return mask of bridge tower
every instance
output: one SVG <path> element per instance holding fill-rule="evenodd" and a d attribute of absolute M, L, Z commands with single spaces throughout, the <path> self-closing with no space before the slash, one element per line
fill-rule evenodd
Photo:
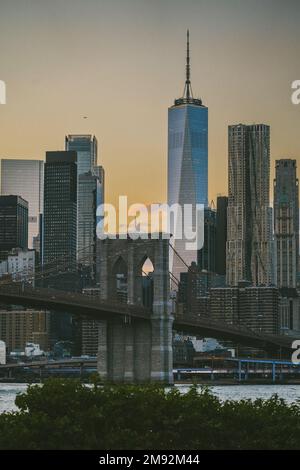
<path fill-rule="evenodd" d="M 102 301 L 121 302 L 145 308 L 145 299 L 143 293 L 145 277 L 141 271 L 146 259 L 150 259 L 153 265 L 154 270 L 149 279 L 152 284 L 153 300 L 149 315 L 149 320 L 139 319 L 133 319 L 129 316 L 123 320 L 115 319 L 100 322 L 99 330 L 98 371 L 102 377 L 114 382 L 154 382 L 173 383 L 172 330 L 173 318 L 171 314 L 171 308 L 169 290 L 169 240 L 159 232 L 155 239 L 150 238 L 150 234 L 134 240 L 126 234 L 113 239 L 98 240 L 98 248 L 100 295 Z"/>

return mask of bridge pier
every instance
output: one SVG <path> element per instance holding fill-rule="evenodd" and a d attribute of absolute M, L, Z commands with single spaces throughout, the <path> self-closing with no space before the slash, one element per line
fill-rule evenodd
<path fill-rule="evenodd" d="M 102 301 L 119 300 L 113 297 L 116 291 L 116 269 L 121 261 L 127 269 L 126 275 L 127 283 L 126 299 L 128 304 L 145 310 L 143 303 L 143 278 L 142 268 L 147 257 L 152 261 L 154 268 L 152 275 L 153 289 L 153 300 L 152 311 L 148 310 L 146 318 L 131 317 L 126 315 L 123 319 L 110 319 L 105 322 L 100 322 L 99 332 L 98 371 L 101 377 L 113 382 L 131 382 L 144 383 L 149 381 L 171 384 L 173 380 L 172 332 L 173 318 L 170 313 L 169 282 L 169 240 L 158 233 L 158 238 L 152 239 L 151 237 L 134 240 L 130 237 L 117 237 L 113 239 L 100 240 L 98 245 L 100 265 L 99 275 L 100 297 Z"/>
<path fill-rule="evenodd" d="M 172 317 L 162 317 L 152 317 L 150 322 L 143 320 L 137 320 L 132 324 L 125 323 L 121 320 L 116 321 L 102 322 L 99 326 L 99 339 L 97 365 L 98 371 L 102 379 L 114 382 L 144 383 L 149 382 L 160 382 L 172 384 L 173 380 L 172 335 Z"/>

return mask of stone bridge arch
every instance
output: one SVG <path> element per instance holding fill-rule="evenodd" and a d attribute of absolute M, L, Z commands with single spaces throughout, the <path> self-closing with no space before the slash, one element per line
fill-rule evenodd
<path fill-rule="evenodd" d="M 102 377 L 115 382 L 141 382 L 154 381 L 168 383 L 173 382 L 172 331 L 173 318 L 171 314 L 169 275 L 169 240 L 158 233 L 154 239 L 150 235 L 134 240 L 127 235 L 118 236 L 98 241 L 98 247 L 100 298 L 104 301 L 116 300 L 115 292 L 116 274 L 118 270 L 124 270 L 125 265 L 127 269 L 127 292 L 126 303 L 143 308 L 142 281 L 142 266 L 147 258 L 151 259 L 154 269 L 152 274 L 153 284 L 153 302 L 152 309 L 149 313 L 149 320 L 114 320 L 100 322 L 99 331 L 98 371 Z"/>
<path fill-rule="evenodd" d="M 152 275 L 153 281 L 153 313 L 168 313 L 170 306 L 169 259 L 169 239 L 164 239 L 160 233 L 157 239 L 152 239 L 149 233 L 148 238 L 140 238 L 136 240 L 131 239 L 128 235 L 125 239 L 118 236 L 114 239 L 109 238 L 98 242 L 99 275 L 100 293 L 101 299 L 105 301 L 110 300 L 115 300 L 114 288 L 115 282 L 115 276 L 114 267 L 120 258 L 127 264 L 127 303 L 131 305 L 143 305 L 142 286 L 142 273 L 141 269 L 146 259 L 149 258 L 154 266 L 154 271 Z"/>

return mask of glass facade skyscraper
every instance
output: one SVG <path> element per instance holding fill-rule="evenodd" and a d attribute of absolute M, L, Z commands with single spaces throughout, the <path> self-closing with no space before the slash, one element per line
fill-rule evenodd
<path fill-rule="evenodd" d="M 86 135 L 69 135 L 65 137 L 65 151 L 77 151 L 77 167 L 78 177 L 82 174 L 89 172 L 96 166 L 97 162 L 97 146 L 98 146 L 96 137 L 88 134 Z"/>
<path fill-rule="evenodd" d="M 189 34 L 188 32 L 187 49 L 186 80 L 183 97 L 175 100 L 174 105 L 168 109 L 168 205 L 178 204 L 182 207 L 186 204 L 192 204 L 194 209 L 198 203 L 207 206 L 208 202 L 208 108 L 202 104 L 201 100 L 193 97 L 190 79 Z M 186 250 L 186 244 L 184 238 L 174 236 L 171 242 L 180 256 L 188 265 L 197 260 L 197 250 Z M 186 266 L 170 251 L 170 270 L 178 280 L 180 273 L 187 270 Z M 172 233 L 179 233 L 181 222 L 177 216 L 174 222 Z M 195 230 L 195 210 L 189 223 L 190 229 Z"/>
<path fill-rule="evenodd" d="M 29 215 L 28 216 L 28 247 L 31 249 L 34 245 L 34 241 L 39 235 L 39 218 L 43 211 L 43 182 L 44 162 L 35 160 L 9 159 L 1 159 L 1 195 L 16 195 L 20 196 L 28 202 Z"/>
<path fill-rule="evenodd" d="M 44 206 L 43 229 L 43 262 L 44 264 L 54 261 L 69 262 L 76 262 L 77 217 L 77 175 L 76 152 L 55 151 L 53 152 L 46 152 L 46 157 L 44 183 Z"/>
<path fill-rule="evenodd" d="M 276 285 L 280 288 L 297 288 L 298 261 L 299 253 L 299 182 L 297 176 L 297 160 L 289 159 L 276 160 L 276 177 L 274 181 L 274 229 L 276 252 L 276 266 L 275 277 Z"/>
<path fill-rule="evenodd" d="M 89 134 L 85 135 L 68 135 L 65 139 L 65 147 L 66 151 L 76 151 L 77 155 L 77 167 L 78 175 L 77 195 L 78 199 L 77 214 L 77 260 L 85 266 L 89 265 L 94 267 L 95 254 L 96 250 L 95 246 L 96 242 L 96 226 L 97 222 L 96 215 L 97 206 L 104 202 L 104 172 L 103 168 L 97 165 L 97 150 L 98 146 L 96 137 Z M 95 273 L 95 268 L 91 270 Z"/>

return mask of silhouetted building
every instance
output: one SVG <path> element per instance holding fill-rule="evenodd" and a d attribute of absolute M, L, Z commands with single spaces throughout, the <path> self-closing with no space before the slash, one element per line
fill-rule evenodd
<path fill-rule="evenodd" d="M 216 234 L 217 230 L 216 221 L 216 211 L 210 208 L 205 208 L 204 213 L 204 244 L 202 249 L 198 251 L 198 265 L 201 270 L 206 270 L 215 274 L 216 270 Z"/>
<path fill-rule="evenodd" d="M 38 248 L 37 241 L 39 237 L 39 217 L 43 210 L 43 206 L 44 162 L 39 160 L 11 159 L 1 159 L 1 195 L 18 195 L 28 202 L 28 246 L 30 248 Z"/>
<path fill-rule="evenodd" d="M 11 195 L 9 196 L 0 196 L 0 259 L 6 259 L 7 255 L 11 250 L 19 248 L 20 249 L 27 250 L 28 244 L 28 203 L 19 196 Z"/>
<path fill-rule="evenodd" d="M 217 196 L 217 204 L 216 227 L 216 273 L 225 276 L 226 274 L 226 254 L 227 232 L 227 217 L 228 197 L 224 196 Z"/>
<path fill-rule="evenodd" d="M 250 286 L 248 282 L 241 282 L 238 287 L 216 288 L 210 289 L 210 315 L 213 320 L 241 326 L 245 327 L 260 333 L 275 334 L 279 334 L 279 292 L 277 288 L 273 287 L 256 287 Z"/>
<path fill-rule="evenodd" d="M 296 288 L 297 284 L 298 261 L 299 249 L 299 185 L 297 177 L 297 167 L 296 160 L 286 159 L 276 160 L 276 173 L 274 183 L 274 230 L 276 250 L 276 264 L 275 279 L 276 285 L 280 288 Z"/>
<path fill-rule="evenodd" d="M 77 166 L 76 162 L 77 158 L 76 152 L 72 151 L 55 151 L 46 153 L 44 188 L 44 205 L 43 228 L 43 263 L 46 264 L 55 260 L 76 265 L 77 218 Z"/>

